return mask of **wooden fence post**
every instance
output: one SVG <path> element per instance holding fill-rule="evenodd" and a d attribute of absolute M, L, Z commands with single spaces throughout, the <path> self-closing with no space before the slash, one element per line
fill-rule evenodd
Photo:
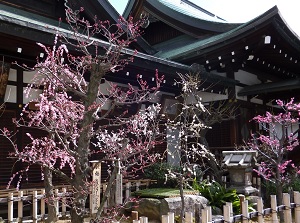
<path fill-rule="evenodd" d="M 240 211 L 241 213 L 239 214 L 242 214 L 242 207 L 243 203 L 245 200 L 245 196 L 241 194 L 237 195 L 239 196 L 240 202 L 240 207 L 241 207 Z"/>
<path fill-rule="evenodd" d="M 142 216 L 139 218 L 140 222 L 141 223 L 148 223 L 148 217 Z"/>
<path fill-rule="evenodd" d="M 258 190 L 258 196 L 261 197 L 261 179 L 259 176 L 257 179 L 257 187 L 256 187 Z"/>
<path fill-rule="evenodd" d="M 212 207 L 210 206 L 206 206 L 205 209 L 207 210 L 208 218 L 208 222 L 212 222 Z M 232 205 L 231 206 L 232 208 Z"/>
<path fill-rule="evenodd" d="M 146 183 L 146 189 L 148 189 L 150 185 L 150 180 L 147 180 Z"/>
<path fill-rule="evenodd" d="M 201 223 L 208 223 L 209 222 L 208 219 L 208 209 L 204 208 L 205 209 L 201 209 Z"/>
<path fill-rule="evenodd" d="M 131 182 L 127 182 L 125 188 L 126 186 L 126 193 L 125 194 L 127 200 L 130 196 L 131 194 Z"/>
<path fill-rule="evenodd" d="M 62 197 L 63 195 L 62 200 L 62 216 L 66 216 L 66 203 L 67 201 L 66 196 L 66 192 L 67 192 L 66 188 L 62 188 L 62 193 L 63 193 Z"/>
<path fill-rule="evenodd" d="M 243 218 L 242 222 L 244 223 L 248 223 L 249 222 L 248 218 L 249 220 L 248 207 L 248 200 L 246 200 L 242 202 L 242 208 L 241 206 L 242 210 L 242 214 Z"/>
<path fill-rule="evenodd" d="M 8 221 L 9 223 L 13 222 L 13 193 L 9 193 L 8 196 Z"/>
<path fill-rule="evenodd" d="M 272 217 L 272 223 L 278 223 L 277 208 L 277 206 L 276 195 L 270 195 L 271 199 L 271 203 Z"/>
<path fill-rule="evenodd" d="M 290 199 L 290 195 L 287 193 L 283 193 L 283 204 L 285 205 L 284 212 L 284 222 L 292 222 L 291 210 Z"/>
<path fill-rule="evenodd" d="M 261 197 L 258 197 L 257 202 L 258 219 L 258 223 L 262 223 L 264 222 L 263 209 L 263 201 Z"/>
<path fill-rule="evenodd" d="M 254 186 L 257 190 L 257 177 L 254 177 L 252 178 L 252 182 L 253 188 Z"/>
<path fill-rule="evenodd" d="M 23 214 L 23 191 L 18 191 L 18 199 L 19 197 L 18 204 L 18 222 L 22 222 Z"/>
<path fill-rule="evenodd" d="M 138 220 L 139 219 L 138 216 L 138 212 L 137 211 L 133 211 L 132 210 L 131 215 L 132 220 Z"/>
<path fill-rule="evenodd" d="M 162 215 L 162 221 L 160 222 L 165 223 L 169 223 L 169 215 Z"/>
<path fill-rule="evenodd" d="M 195 203 L 194 207 L 195 213 L 195 221 L 196 223 L 200 223 L 201 222 L 201 218 L 200 218 L 202 215 L 201 211 L 202 213 L 202 205 L 199 203 Z"/>
<path fill-rule="evenodd" d="M 230 217 L 233 217 L 233 206 L 231 202 L 226 202 L 225 204 L 229 206 L 230 208 Z"/>
<path fill-rule="evenodd" d="M 140 187 L 139 189 L 141 183 L 139 182 L 141 181 L 137 181 L 136 184 L 136 191 L 139 191 Z"/>
<path fill-rule="evenodd" d="M 191 212 L 185 212 L 185 223 L 193 223 L 193 213 Z"/>
<path fill-rule="evenodd" d="M 210 181 L 210 176 L 208 174 L 207 177 L 206 176 L 207 179 L 208 184 Z"/>
<path fill-rule="evenodd" d="M 227 176 L 222 176 L 222 181 L 224 184 L 225 190 L 227 187 Z"/>
<path fill-rule="evenodd" d="M 169 219 L 169 223 L 174 223 L 175 221 L 175 213 L 171 212 L 168 212 Z"/>
<path fill-rule="evenodd" d="M 59 202 L 58 189 L 55 189 L 55 194 L 54 203 L 56 211 L 56 216 L 60 215 L 59 214 Z"/>
<path fill-rule="evenodd" d="M 43 196 L 41 199 L 41 215 L 42 219 L 45 219 L 45 189 L 43 189 L 42 188 L 41 193 Z"/>
<path fill-rule="evenodd" d="M 231 213 L 230 206 L 226 205 L 223 205 L 223 212 L 224 222 L 228 223 L 231 222 L 230 211 Z"/>
<path fill-rule="evenodd" d="M 37 223 L 37 205 L 38 207 L 37 198 L 37 191 L 35 191 L 37 190 L 33 191 L 32 198 L 33 196 L 32 206 L 33 204 L 32 208 L 33 208 L 32 214 L 33 212 L 33 223 Z"/>
<path fill-rule="evenodd" d="M 106 209 L 108 206 L 108 201 L 106 200 L 104 204 L 104 211 L 106 214 Z M 107 188 L 107 184 L 103 184 L 102 189 L 103 187 L 103 194 L 104 194 Z"/>
<path fill-rule="evenodd" d="M 294 202 L 296 205 L 294 213 L 295 211 L 295 223 L 300 223 L 300 193 L 298 191 L 294 191 Z"/>

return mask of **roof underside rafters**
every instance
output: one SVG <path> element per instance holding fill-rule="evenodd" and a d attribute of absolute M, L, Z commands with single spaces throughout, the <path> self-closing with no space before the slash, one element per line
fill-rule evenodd
<path fill-rule="evenodd" d="M 49 24 L 39 21 L 30 19 L 30 14 L 26 17 L 22 16 L 18 16 L 13 13 L 4 11 L 4 7 L 0 10 L 2 22 L 0 24 L 1 32 L 0 36 L 2 40 L 0 55 L 10 58 L 10 62 L 17 61 L 21 63 L 24 62 L 28 65 L 34 65 L 41 52 L 43 51 L 35 42 L 39 42 L 49 46 L 53 45 L 54 35 L 57 31 L 72 38 L 71 32 L 66 28 L 58 28 L 54 25 Z M 148 83 L 152 84 L 155 73 L 155 69 L 158 69 L 160 74 L 165 76 L 165 80 L 162 87 L 163 90 L 176 93 L 180 89 L 174 84 L 178 76 L 176 72 L 185 73 L 189 73 L 190 67 L 186 65 L 140 53 L 137 54 L 133 63 L 122 71 L 117 74 L 108 74 L 107 78 L 112 81 L 127 83 L 136 83 L 136 74 L 142 74 L 144 79 L 146 79 Z M 224 78 L 219 84 L 227 86 L 232 86 L 236 83 L 232 80 Z M 208 83 L 216 82 L 216 76 L 207 74 L 204 74 Z M 108 43 L 101 40 L 96 39 L 93 41 L 101 46 L 107 46 Z M 123 53 L 130 55 L 134 54 L 133 50 L 127 49 Z M 17 49 L 18 47 L 22 48 L 22 53 L 17 53 Z M 128 71 L 130 75 L 126 75 Z"/>
<path fill-rule="evenodd" d="M 229 69 L 234 71 L 243 70 L 257 75 L 263 84 L 256 86 L 257 92 L 249 86 L 249 92 L 246 86 L 242 95 L 256 95 L 256 93 L 261 93 L 262 97 L 266 97 L 266 93 L 270 92 L 288 90 L 286 91 L 300 89 L 298 82 L 296 80 L 291 88 L 290 84 L 291 80 L 300 78 L 300 40 L 288 27 L 279 14 L 277 7 L 273 8 L 253 20 L 227 32 L 202 40 L 196 40 L 189 44 L 160 52 L 156 55 L 185 64 L 191 64 L 195 63 L 204 65 L 207 71 L 212 71 L 225 72 Z M 265 82 L 277 82 L 276 88 L 269 88 L 270 85 L 264 85 Z M 270 36 L 270 43 L 264 41 Z M 288 79 L 289 84 L 285 84 Z"/>

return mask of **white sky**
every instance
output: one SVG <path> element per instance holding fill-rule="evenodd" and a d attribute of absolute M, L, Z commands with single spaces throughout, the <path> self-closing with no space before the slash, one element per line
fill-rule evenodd
<path fill-rule="evenodd" d="M 246 22 L 250 20 L 263 13 L 275 5 L 277 5 L 281 14 L 284 19 L 288 24 L 293 31 L 297 33 L 298 36 L 300 36 L 300 1 L 298 0 L 241 0 L 190 0 L 201 7 L 213 13 L 229 22 Z M 116 8 L 119 13 L 124 9 L 127 3 L 127 0 L 109 0 Z"/>

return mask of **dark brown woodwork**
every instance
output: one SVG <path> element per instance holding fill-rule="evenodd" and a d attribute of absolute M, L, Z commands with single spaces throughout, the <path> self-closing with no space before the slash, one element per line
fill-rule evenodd
<path fill-rule="evenodd" d="M 151 24 L 145 29 L 143 31 L 142 37 L 150 43 L 148 44 L 154 45 L 171 39 L 179 36 L 183 34 L 183 33 L 164 23 L 160 21 L 156 21 L 158 22 L 149 23 Z"/>
<path fill-rule="evenodd" d="M 64 4 L 64 0 L 0 0 L 0 3 L 27 11 L 35 14 L 40 15 L 57 20 L 59 19 L 57 18 L 65 18 Z"/>
<path fill-rule="evenodd" d="M 15 166 L 15 161 L 12 159 L 8 157 L 10 157 L 10 153 L 13 152 L 13 147 L 10 143 L 5 137 L 1 136 L 0 137 L 0 185 L 0 189 L 4 189 L 7 187 L 11 177 L 14 172 Z M 16 118 L 16 111 L 8 110 L 0 110 L 0 120 L 1 118 L 0 125 L 0 129 L 6 128 L 10 131 L 15 132 L 16 130 L 15 126 L 12 122 L 12 118 Z"/>

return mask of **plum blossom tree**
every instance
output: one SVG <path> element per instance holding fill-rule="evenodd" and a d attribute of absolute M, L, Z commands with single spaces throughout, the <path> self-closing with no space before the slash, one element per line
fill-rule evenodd
<path fill-rule="evenodd" d="M 159 134 L 157 117 L 160 109 L 159 105 L 154 105 L 131 116 L 124 110 L 120 116 L 112 117 L 111 112 L 116 106 L 146 102 L 153 98 L 158 90 L 163 78 L 156 73 L 156 85 L 151 87 L 138 76 L 137 78 L 138 88 L 129 84 L 124 92 L 117 84 L 110 83 L 108 87 L 101 83 L 109 72 L 116 73 L 133 60 L 134 54 L 128 57 L 123 52 L 139 35 L 141 22 L 134 23 L 131 17 L 128 21 L 120 18 L 118 24 L 111 24 L 107 21 L 100 21 L 95 17 L 93 24 L 79 15 L 84 9 L 74 11 L 66 3 L 66 17 L 72 32 L 68 37 L 59 32 L 56 34 L 53 47 L 48 47 L 38 43 L 44 49 L 46 57 L 43 61 L 38 61 L 32 70 L 37 71 L 32 84 L 26 90 L 27 94 L 38 87 L 44 89 L 35 101 L 36 109 L 31 111 L 26 104 L 24 108 L 20 119 L 16 121 L 17 126 L 36 128 L 46 132 L 46 136 L 37 138 L 27 133 L 32 142 L 23 148 L 19 148 L 14 144 L 15 151 L 12 155 L 22 162 L 27 164 L 25 169 L 14 175 L 22 177 L 22 173 L 27 172 L 32 164 L 41 165 L 42 175 L 46 179 L 50 194 L 52 190 L 52 174 L 56 175 L 71 185 L 73 192 L 70 203 L 72 222 L 76 223 L 83 222 L 86 202 L 90 186 L 92 185 L 91 178 L 92 167 L 89 162 L 90 157 L 95 154 L 108 164 L 110 176 L 107 192 L 115 185 L 115 173 L 119 170 L 124 174 L 134 173 L 156 160 L 158 155 L 152 152 L 152 148 L 159 142 L 157 138 Z M 100 222 L 105 200 L 108 198 L 108 193 L 106 193 L 98 210 L 97 217 Z M 13 145 L 13 138 L 10 132 L 4 128 L 0 133 L 10 139 Z M 71 171 L 70 175 L 62 170 L 67 165 Z M 108 41 L 97 41 L 98 36 Z M 114 164 L 118 161 L 118 165 Z"/>
<path fill-rule="evenodd" d="M 285 103 L 280 100 L 276 100 L 277 105 L 284 111 L 276 115 L 268 112 L 264 115 L 259 115 L 253 118 L 253 121 L 257 122 L 261 127 L 264 133 L 252 134 L 252 139 L 248 144 L 251 149 L 258 151 L 259 155 L 260 163 L 257 170 L 254 170 L 265 179 L 276 184 L 278 203 L 282 205 L 282 194 L 284 185 L 288 184 L 293 176 L 300 174 L 300 168 L 294 164 L 292 160 L 288 158 L 288 153 L 294 150 L 295 147 L 299 145 L 298 133 L 299 129 L 299 120 L 298 116 L 300 113 L 300 104 L 295 102 L 292 98 L 289 102 Z"/>
<path fill-rule="evenodd" d="M 182 202 L 181 209 L 180 219 L 183 223 L 184 209 L 184 194 L 183 189 L 189 186 L 189 182 L 191 182 L 201 170 L 206 169 L 206 165 L 205 160 L 210 159 L 214 159 L 214 156 L 202 142 L 202 137 L 201 132 L 208 128 L 201 118 L 203 113 L 209 113 L 209 112 L 204 105 L 198 89 L 201 83 L 200 73 L 196 72 L 197 73 L 179 74 L 180 79 L 178 83 L 182 88 L 181 95 L 177 97 L 180 102 L 176 105 L 182 108 L 178 111 L 178 115 L 174 118 L 168 118 L 166 123 L 168 131 L 167 137 L 168 141 L 168 149 L 167 151 L 171 157 L 176 157 L 182 170 L 176 171 L 174 168 L 169 171 L 168 177 L 177 179 L 180 191 L 181 201 Z M 178 134 L 176 138 L 176 133 Z"/>

